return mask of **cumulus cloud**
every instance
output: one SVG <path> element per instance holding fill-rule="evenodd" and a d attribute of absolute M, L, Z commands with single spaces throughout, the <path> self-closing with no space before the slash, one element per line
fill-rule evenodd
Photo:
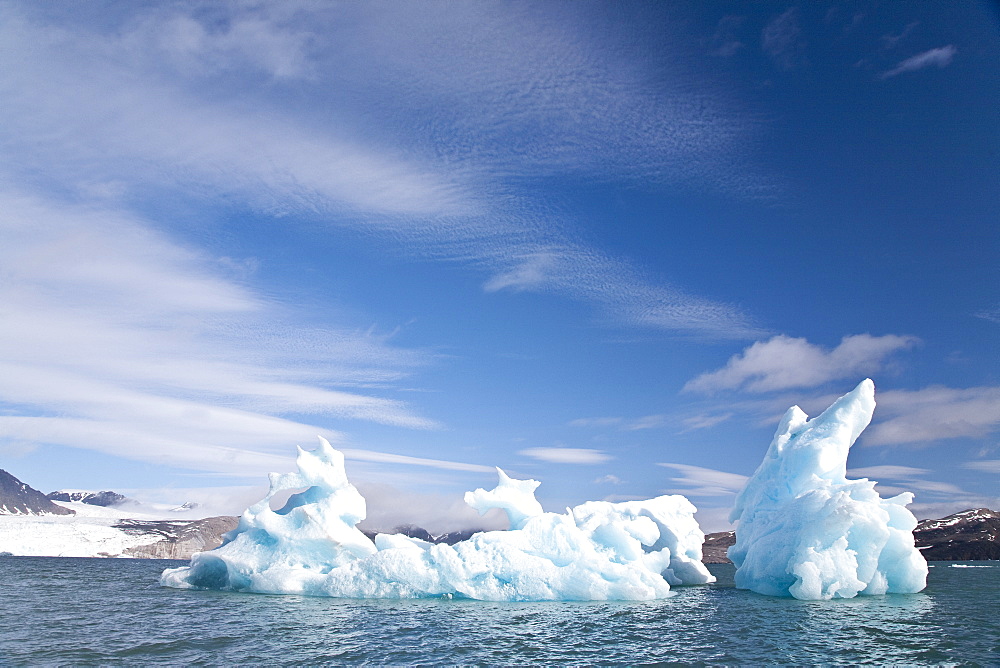
<path fill-rule="evenodd" d="M 897 66 L 883 73 L 881 79 L 887 79 L 905 73 L 912 72 L 931 67 L 942 69 L 950 64 L 957 52 L 957 48 L 952 44 L 947 46 L 931 49 L 901 61 Z"/>
<path fill-rule="evenodd" d="M 959 389 L 940 386 L 934 386 L 918 390 L 891 390 L 878 394 L 878 420 L 865 431 L 861 442 L 865 445 L 928 445 L 936 441 L 957 438 L 981 438 L 1000 430 L 1000 387 L 989 386 Z"/>
<path fill-rule="evenodd" d="M 815 387 L 832 380 L 871 374 L 881 368 L 886 357 L 897 351 L 911 347 L 919 341 L 915 337 L 894 335 L 876 336 L 861 334 L 845 337 L 835 349 L 827 349 L 810 343 L 805 339 L 779 335 L 765 341 L 758 341 L 739 354 L 732 356 L 724 368 L 702 374 L 688 382 L 683 389 L 688 392 L 710 393 L 722 390 L 741 390 L 757 393 L 797 388 Z"/>
<path fill-rule="evenodd" d="M 518 454 L 547 462 L 563 464 L 599 464 L 608 461 L 614 458 L 600 450 L 579 448 L 557 447 L 538 447 L 521 450 Z"/>

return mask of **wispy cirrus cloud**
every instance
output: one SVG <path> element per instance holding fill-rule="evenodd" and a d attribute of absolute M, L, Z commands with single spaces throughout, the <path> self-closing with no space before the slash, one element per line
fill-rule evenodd
<path fill-rule="evenodd" d="M 732 418 L 735 413 L 729 412 L 713 414 L 701 414 L 682 419 L 682 423 L 684 426 L 684 431 L 693 431 L 710 428 L 722 423 Z"/>
<path fill-rule="evenodd" d="M 975 317 L 981 318 L 995 323 L 1000 324 L 1000 305 L 996 305 L 990 308 L 984 309 L 975 313 Z"/>
<path fill-rule="evenodd" d="M 877 479 L 884 478 L 897 480 L 902 479 L 909 479 L 931 473 L 929 469 L 897 465 L 877 465 L 865 467 L 848 469 L 848 476 L 854 478 L 864 478 Z"/>
<path fill-rule="evenodd" d="M 362 331 L 317 329 L 291 323 L 284 308 L 225 275 L 224 267 L 210 257 L 173 242 L 140 219 L 118 211 L 74 204 L 57 205 L 28 195 L 14 195 L 9 187 L 0 190 L 0 263 L 5 269 L 0 295 L 5 317 L 0 321 L 0 399 L 6 407 L 0 421 L 4 441 L 16 443 L 46 443 L 92 449 L 119 456 L 206 471 L 244 475 L 276 468 L 293 442 L 312 442 L 318 432 L 338 440 L 337 431 L 300 421 L 306 414 L 324 420 L 368 421 L 408 429 L 428 429 L 438 426 L 403 402 L 371 393 L 372 386 L 387 389 L 429 361 L 423 353 L 392 347 L 385 338 Z"/>
<path fill-rule="evenodd" d="M 989 473 L 993 473 L 1000 474 L 1000 459 L 993 460 L 985 460 L 965 462 L 962 466 L 967 469 L 981 471 Z"/>
<path fill-rule="evenodd" d="M 610 461 L 613 457 L 600 450 L 581 448 L 557 447 L 538 447 L 520 450 L 518 454 L 542 461 L 561 464 L 584 464 L 589 465 L 598 464 Z"/>
<path fill-rule="evenodd" d="M 690 465 L 673 463 L 657 463 L 657 465 L 674 470 L 678 474 L 669 481 L 676 486 L 667 491 L 698 497 L 724 497 L 733 496 L 745 486 L 748 476 L 726 472 L 708 468 Z"/>
<path fill-rule="evenodd" d="M 770 21 L 763 30 L 761 36 L 761 46 L 764 51 L 779 68 L 786 70 L 796 69 L 808 65 L 808 60 L 806 56 L 806 43 L 799 20 L 799 11 L 797 7 L 793 6 Z"/>
<path fill-rule="evenodd" d="M 919 517 L 930 517 L 935 518 L 972 507 L 981 506 L 989 506 L 995 503 L 996 499 L 969 492 L 955 484 L 925 479 L 934 472 L 928 469 L 898 465 L 877 465 L 868 467 L 848 469 L 847 473 L 850 478 L 868 478 L 878 482 L 877 489 L 883 497 L 908 492 L 913 493 L 916 502 L 910 508 Z"/>
<path fill-rule="evenodd" d="M 876 336 L 861 334 L 844 337 L 837 347 L 829 349 L 810 343 L 805 339 L 779 335 L 765 341 L 758 341 L 739 354 L 733 356 L 723 368 L 699 375 L 684 385 L 685 392 L 711 393 L 722 390 L 742 390 L 755 393 L 819 386 L 829 381 L 870 374 L 882 367 L 884 359 L 893 353 L 917 345 L 916 337 L 892 335 Z"/>
<path fill-rule="evenodd" d="M 915 55 L 902 61 L 895 67 L 883 73 L 881 79 L 888 79 L 904 73 L 913 72 L 932 67 L 942 69 L 950 65 L 959 50 L 953 45 L 947 45 L 943 47 L 934 48 Z"/>
<path fill-rule="evenodd" d="M 932 386 L 918 390 L 892 390 L 879 393 L 877 397 L 879 420 L 867 429 L 861 443 L 872 446 L 899 445 L 926 446 L 938 441 L 956 438 L 981 438 L 1000 430 L 1000 387 L 988 386 L 965 388 L 952 388 L 940 386 Z"/>
<path fill-rule="evenodd" d="M 716 337 L 752 337 L 760 332 L 743 310 L 649 278 L 625 260 L 605 255 L 574 238 L 572 224 L 521 186 L 525 179 L 568 173 L 597 182 L 642 179 L 753 196 L 771 186 L 747 181 L 750 171 L 734 167 L 753 137 L 752 124 L 729 112 L 720 94 L 681 84 L 650 91 L 640 61 L 619 52 L 620 44 L 592 40 L 585 15 L 564 16 L 558 8 L 500 15 L 476 6 L 400 7 L 390 14 L 359 5 L 319 10 L 312 2 L 280 5 L 219 5 L 194 15 L 183 3 L 136 9 L 115 31 L 53 12 L 41 16 L 16 5 L 6 6 L 0 34 L 6 55 L 19 65 L 0 70 L 2 137 L 17 175 L 84 194 L 112 188 L 123 202 L 178 188 L 190 196 L 242 200 L 261 210 L 320 219 L 392 240 L 397 252 L 470 263 L 488 273 L 485 288 L 549 292 L 590 303 L 619 325 L 680 331 Z M 287 101 L 293 92 L 305 95 L 334 122 L 322 122 Z M 229 90 L 233 81 L 251 85 L 252 99 Z"/>
<path fill-rule="evenodd" d="M 584 418 L 576 419 L 570 422 L 568 426 L 590 428 L 613 428 L 620 431 L 638 431 L 661 428 L 669 423 L 668 416 L 661 414 L 654 414 L 636 418 L 608 417 Z"/>

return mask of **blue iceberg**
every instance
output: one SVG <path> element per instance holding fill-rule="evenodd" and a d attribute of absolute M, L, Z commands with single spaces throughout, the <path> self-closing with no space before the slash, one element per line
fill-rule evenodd
<path fill-rule="evenodd" d="M 435 544 L 397 534 L 379 534 L 372 541 L 355 526 L 367 513 L 364 499 L 346 477 L 343 455 L 322 438 L 319 448 L 311 452 L 298 449 L 298 473 L 270 474 L 270 491 L 262 500 L 246 510 L 237 528 L 225 536 L 225 543 L 216 550 L 195 554 L 188 566 L 163 571 L 161 584 L 174 587 L 357 598 L 398 598 L 449 597 L 501 601 L 582 600 L 646 600 L 668 597 L 671 585 L 702 584 L 715 581 L 700 559 L 704 535 L 693 517 L 696 508 L 683 496 L 673 495 L 623 503 L 588 502 L 560 514 L 545 512 L 534 497 L 537 481 L 512 479 L 498 468 L 500 481 L 496 489 L 467 492 L 466 501 L 481 513 L 500 507 L 507 512 L 511 530 L 482 532 L 454 545 Z M 301 489 L 277 512 L 270 508 L 271 498 L 280 491 Z"/>
<path fill-rule="evenodd" d="M 869 479 L 847 480 L 846 465 L 849 449 L 870 422 L 875 408 L 874 383 L 868 378 L 811 421 L 797 405 L 789 409 L 781 421 L 764 460 L 738 496 L 729 520 L 738 521 L 735 544 L 729 548 L 729 557 L 736 566 L 735 586 L 768 595 L 815 600 L 890 593 L 915 593 L 926 587 L 927 563 L 915 547 L 912 532 L 918 522 L 906 506 L 914 497 L 908 492 L 883 500 Z"/>

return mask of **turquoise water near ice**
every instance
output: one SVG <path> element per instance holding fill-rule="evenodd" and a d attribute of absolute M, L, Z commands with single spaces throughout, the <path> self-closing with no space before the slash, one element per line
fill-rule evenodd
<path fill-rule="evenodd" d="M 1000 665 L 1000 562 L 933 562 L 925 593 L 828 601 L 805 601 L 771 598 L 732 588 L 731 565 L 710 565 L 720 582 L 710 586 L 675 588 L 676 596 L 655 602 L 533 603 L 493 603 L 463 600 L 366 601 L 168 589 L 158 585 L 159 572 L 182 562 L 138 560 L 0 557 L 0 666 L 83 665 L 487 665 L 814 664 L 929 664 Z"/>

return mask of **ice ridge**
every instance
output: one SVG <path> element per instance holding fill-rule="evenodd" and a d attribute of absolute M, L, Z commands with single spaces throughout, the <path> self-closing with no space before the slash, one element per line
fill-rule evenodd
<path fill-rule="evenodd" d="M 715 581 L 700 559 L 704 536 L 693 516 L 696 508 L 683 496 L 673 495 L 621 503 L 594 501 L 567 510 L 564 514 L 545 512 L 533 495 L 538 481 L 512 479 L 498 468 L 499 485 L 490 491 L 480 489 L 466 494 L 466 501 L 481 513 L 500 507 L 508 514 L 511 530 L 482 532 L 454 545 L 436 544 L 396 534 L 378 534 L 372 542 L 355 525 L 366 516 L 365 500 L 347 479 L 343 455 L 322 438 L 316 451 L 298 450 L 298 473 L 270 474 L 270 492 L 246 511 L 218 549 L 194 555 L 189 566 L 164 570 L 160 583 L 175 587 L 358 598 L 454 597 L 498 601 L 582 600 L 648 600 L 669 596 L 671 585 L 702 584 Z M 299 489 L 279 511 L 270 510 L 270 499 L 281 490 Z"/>

